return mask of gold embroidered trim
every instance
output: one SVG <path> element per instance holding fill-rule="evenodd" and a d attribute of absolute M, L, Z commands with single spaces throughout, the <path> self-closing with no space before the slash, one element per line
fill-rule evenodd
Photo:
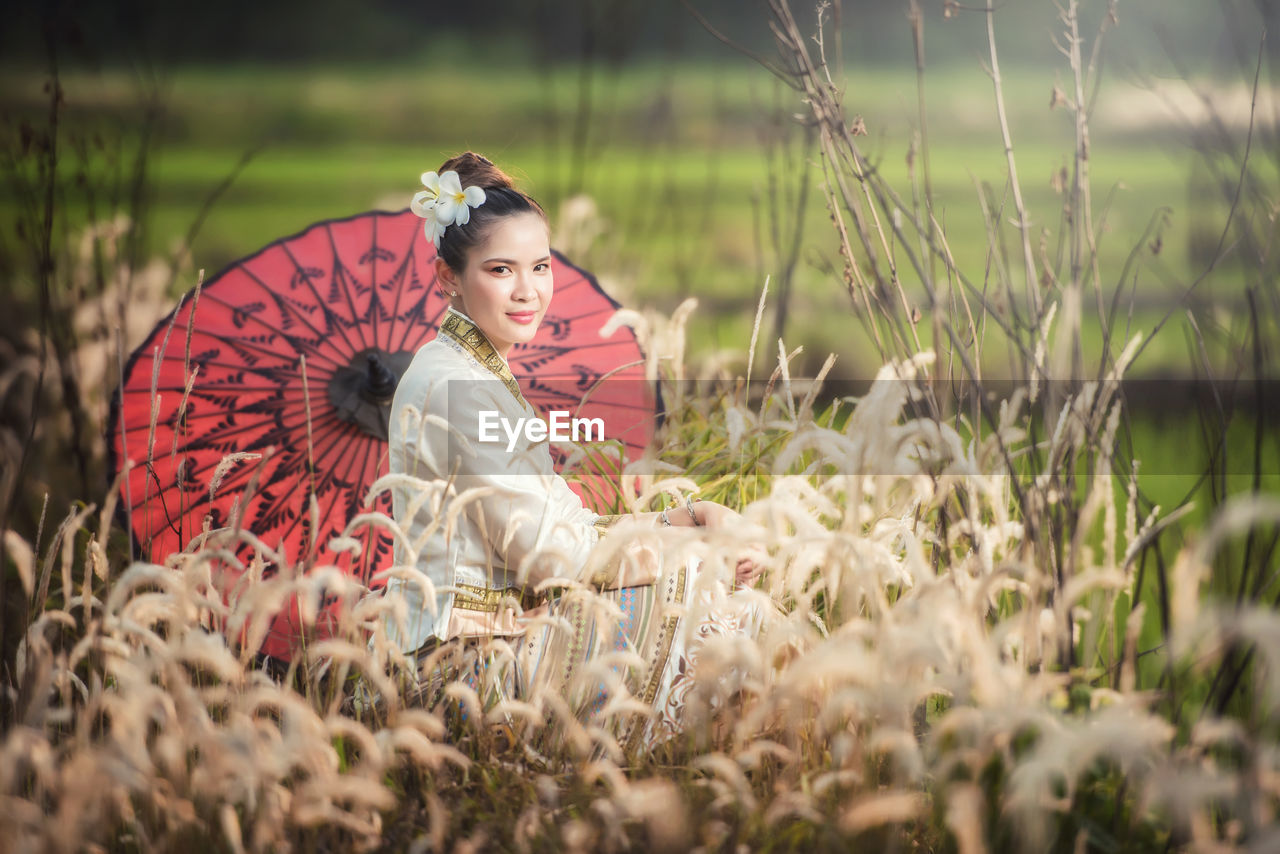
<path fill-rule="evenodd" d="M 603 535 L 613 525 L 630 514 L 603 514 L 597 516 L 592 525 Z"/>
<path fill-rule="evenodd" d="M 649 678 L 641 697 L 641 702 L 652 708 L 656 698 L 678 626 L 681 617 L 673 615 L 665 618 L 662 625 L 655 655 L 650 667 Z M 650 722 L 648 718 L 635 716 L 625 749 L 629 753 L 635 753 L 646 728 Z M 674 599 L 666 599 L 664 604 L 683 604 L 685 593 L 687 566 L 681 566 L 676 575 L 676 587 Z"/>
<path fill-rule="evenodd" d="M 450 308 L 440 328 L 440 334 L 445 335 L 454 341 L 502 381 L 517 401 L 527 408 L 532 409 L 524 397 L 509 367 L 478 327 L 465 316 Z"/>
<path fill-rule="evenodd" d="M 615 581 L 621 569 L 623 558 L 620 554 L 615 554 L 606 565 L 591 575 L 589 583 L 599 590 L 605 589 Z M 597 516 L 592 525 L 600 538 L 608 532 L 609 528 L 623 519 L 630 517 L 630 514 L 602 514 Z"/>
<path fill-rule="evenodd" d="M 488 588 L 461 583 L 453 585 L 458 589 L 454 594 L 453 608 L 486 613 L 496 613 L 504 599 L 510 598 L 520 602 L 522 606 L 527 609 L 537 604 L 540 598 L 521 588 L 514 587 L 500 588 Z"/>

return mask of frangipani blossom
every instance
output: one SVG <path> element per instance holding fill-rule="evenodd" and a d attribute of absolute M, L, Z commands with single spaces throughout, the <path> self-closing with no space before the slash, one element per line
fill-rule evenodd
<path fill-rule="evenodd" d="M 447 222 L 442 222 L 436 209 L 440 193 L 440 178 L 435 171 L 423 172 L 420 179 L 426 189 L 415 194 L 411 201 L 410 206 L 414 214 L 425 219 L 424 228 L 424 234 L 435 246 L 438 250 Z"/>
<path fill-rule="evenodd" d="M 425 220 L 424 233 L 438 251 L 445 229 L 450 225 L 465 225 L 470 220 L 470 209 L 484 203 L 486 197 L 483 189 L 477 186 L 468 187 L 464 192 L 457 171 L 450 170 L 440 175 L 433 171 L 423 172 L 420 179 L 425 188 L 414 195 L 410 204 L 413 213 Z"/>
<path fill-rule="evenodd" d="M 440 196 L 440 179 L 435 171 L 423 172 L 419 179 L 426 189 L 423 193 L 417 194 L 427 197 L 433 202 Z"/>
<path fill-rule="evenodd" d="M 436 218 L 446 225 L 466 225 L 469 221 L 471 208 L 484 204 L 485 194 L 482 188 L 474 186 L 463 189 L 456 171 L 450 170 L 439 176 L 439 196 L 436 202 Z"/>
<path fill-rule="evenodd" d="M 417 203 L 417 195 L 411 205 L 416 214 L 424 219 L 424 234 L 432 242 L 438 251 L 440 247 L 440 241 L 445 231 L 446 225 L 439 220 L 434 204 L 421 205 Z"/>
<path fill-rule="evenodd" d="M 413 212 L 420 217 L 426 218 L 427 217 L 435 218 L 434 209 L 436 203 L 435 198 L 429 191 L 420 191 L 413 196 L 410 205 Z"/>

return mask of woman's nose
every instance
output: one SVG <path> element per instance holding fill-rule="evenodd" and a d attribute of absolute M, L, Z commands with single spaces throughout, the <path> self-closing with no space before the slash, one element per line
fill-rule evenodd
<path fill-rule="evenodd" d="M 523 301 L 532 299 L 536 294 L 531 273 L 517 273 L 515 280 L 515 284 L 513 290 L 513 295 L 515 299 Z"/>

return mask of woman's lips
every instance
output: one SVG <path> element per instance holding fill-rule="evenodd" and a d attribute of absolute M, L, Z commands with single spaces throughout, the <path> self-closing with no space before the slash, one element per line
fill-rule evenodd
<path fill-rule="evenodd" d="M 515 322 L 522 324 L 530 324 L 535 320 L 537 315 L 536 311 L 526 311 L 524 312 L 508 312 L 507 316 Z"/>

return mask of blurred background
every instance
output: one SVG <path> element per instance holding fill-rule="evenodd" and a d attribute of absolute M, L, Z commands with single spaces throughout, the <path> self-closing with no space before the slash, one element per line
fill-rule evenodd
<path fill-rule="evenodd" d="M 133 225 L 123 249 L 142 258 L 167 257 L 179 271 L 166 296 L 191 288 L 196 267 L 212 275 L 232 261 L 320 219 L 405 205 L 419 174 L 466 147 L 481 151 L 515 174 L 557 220 L 556 244 L 627 305 L 671 310 L 686 295 L 700 298 L 693 351 L 745 350 L 754 307 L 766 276 L 772 277 L 771 331 L 805 347 L 812 367 L 836 350 L 843 372 L 862 376 L 877 366 L 848 323 L 849 299 L 831 272 L 840 265 L 819 184 L 815 142 L 796 117 L 804 111 L 796 96 L 758 63 L 718 41 L 678 0 L 581 0 L 481 3 L 426 3 L 397 0 L 189 4 L 90 1 L 19 4 L 1 36 L 0 107 L 15 162 L 49 119 L 48 81 L 55 62 L 62 89 L 57 193 L 64 202 L 56 228 L 72 231 L 125 214 Z M 1216 194 L 1196 136 L 1214 106 L 1242 144 L 1258 33 L 1279 14 L 1269 2 L 1184 3 L 1138 0 L 1117 6 L 1118 25 L 1104 42 L 1092 134 L 1096 206 L 1106 210 L 1103 264 L 1122 264 L 1159 210 L 1168 211 L 1166 271 L 1144 283 L 1148 309 L 1179 289 L 1202 241 L 1217 241 Z M 981 200 L 1006 195 L 1006 169 L 989 78 L 985 15 L 948 0 L 922 0 L 923 94 L 935 195 L 958 263 L 980 275 L 987 249 Z M 826 7 L 829 58 L 840 71 L 847 109 L 865 124 L 864 148 L 876 166 L 906 186 L 909 153 L 920 148 L 921 118 L 909 1 L 859 0 Z M 1059 172 L 1071 162 L 1073 118 L 1050 103 L 1055 86 L 1069 86 L 1056 4 L 1023 0 L 997 4 L 996 33 L 1022 183 L 1038 219 L 1053 227 L 1061 213 Z M 13 181 L 4 195 L 0 272 L 16 305 L 3 315 L 10 340 L 35 322 L 15 219 L 25 202 Z M 764 2 L 697 0 L 692 6 L 726 37 L 767 58 L 773 51 Z M 1109 7 L 1086 1 L 1080 11 L 1090 37 Z M 1184 341 L 1172 341 L 1158 360 L 1185 360 Z M 815 6 L 797 3 L 801 27 L 813 30 Z M 1200 101 L 1196 86 L 1212 91 L 1211 103 Z"/>

